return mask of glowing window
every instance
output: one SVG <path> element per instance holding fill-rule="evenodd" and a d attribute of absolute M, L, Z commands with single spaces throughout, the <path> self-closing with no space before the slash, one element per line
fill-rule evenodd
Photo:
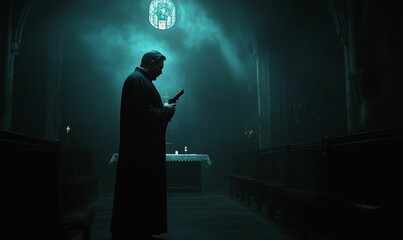
<path fill-rule="evenodd" d="M 174 25 L 176 21 L 176 8 L 174 3 L 170 0 L 154 0 L 150 3 L 149 8 L 149 21 L 153 27 L 154 27 L 161 30 L 166 30 L 174 26 Z"/>

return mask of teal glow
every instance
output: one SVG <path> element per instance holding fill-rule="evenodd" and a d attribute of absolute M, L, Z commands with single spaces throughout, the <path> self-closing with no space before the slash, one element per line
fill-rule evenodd
<path fill-rule="evenodd" d="M 174 3 L 170 0 L 154 0 L 150 3 L 149 8 L 149 21 L 152 26 L 158 29 L 162 30 L 166 30 L 174 26 L 174 25 L 176 21 L 176 8 Z"/>

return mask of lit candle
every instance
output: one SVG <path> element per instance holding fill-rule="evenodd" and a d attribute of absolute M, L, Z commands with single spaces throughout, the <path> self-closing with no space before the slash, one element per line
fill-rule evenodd
<path fill-rule="evenodd" d="M 69 139 L 68 140 L 69 137 L 69 133 L 71 129 L 69 125 L 67 125 L 66 128 L 66 142 L 68 145 Z"/>

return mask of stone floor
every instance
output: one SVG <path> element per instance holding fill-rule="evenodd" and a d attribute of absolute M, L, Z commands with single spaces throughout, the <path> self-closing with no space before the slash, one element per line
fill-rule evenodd
<path fill-rule="evenodd" d="M 288 235 L 267 219 L 231 197 L 224 191 L 217 190 L 192 193 L 169 193 L 168 200 L 168 233 L 161 236 L 159 239 L 174 240 L 261 240 L 265 239 L 276 240 L 294 240 L 294 238 Z M 109 229 L 113 196 L 113 190 L 101 190 L 96 200 L 89 205 L 89 209 L 96 211 L 95 221 L 91 228 L 91 240 L 112 240 Z M 80 233 L 74 240 L 82 238 Z"/>

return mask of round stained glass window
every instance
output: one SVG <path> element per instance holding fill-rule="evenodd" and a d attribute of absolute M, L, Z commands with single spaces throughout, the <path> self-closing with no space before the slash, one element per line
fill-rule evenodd
<path fill-rule="evenodd" d="M 170 0 L 154 0 L 150 3 L 149 8 L 149 21 L 152 26 L 158 29 L 162 30 L 166 30 L 174 26 L 174 25 L 176 21 L 176 8 L 174 3 Z"/>

